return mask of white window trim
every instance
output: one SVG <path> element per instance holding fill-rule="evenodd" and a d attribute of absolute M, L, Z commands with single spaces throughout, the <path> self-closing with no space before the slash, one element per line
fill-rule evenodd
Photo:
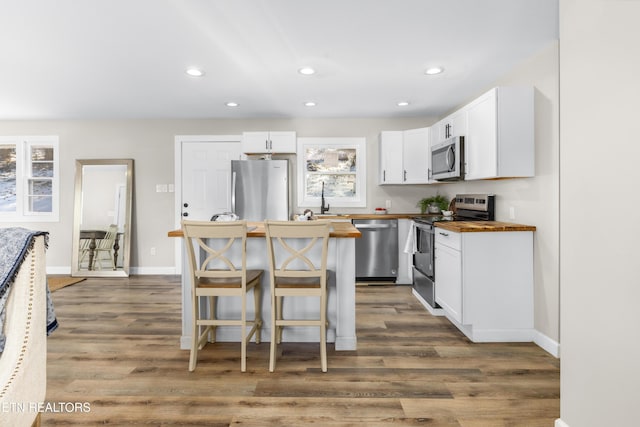
<path fill-rule="evenodd" d="M 366 207 L 366 197 L 367 193 L 366 182 L 366 138 L 362 137 L 349 137 L 315 138 L 310 137 L 306 138 L 298 138 L 297 143 L 297 187 L 298 191 L 297 200 L 298 207 L 304 207 L 319 206 L 321 203 L 321 197 L 314 197 L 305 195 L 307 170 L 306 171 L 305 151 L 308 146 L 327 148 L 347 148 L 356 150 L 356 187 L 357 191 L 355 197 L 325 197 L 325 203 L 332 207 Z"/>
<path fill-rule="evenodd" d="M 16 170 L 16 192 L 17 196 L 16 205 L 16 212 L 6 213 L 0 211 L 0 222 L 59 222 L 59 140 L 58 136 L 0 136 L 0 144 L 16 144 L 16 150 L 17 161 Z M 52 186 L 52 212 L 29 212 L 25 209 L 28 205 L 27 182 L 31 177 L 26 175 L 31 161 L 29 153 L 32 146 L 40 146 L 51 146 L 54 152 Z"/>

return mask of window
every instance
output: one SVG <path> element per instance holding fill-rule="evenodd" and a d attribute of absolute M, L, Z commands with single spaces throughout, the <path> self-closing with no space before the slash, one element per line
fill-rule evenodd
<path fill-rule="evenodd" d="M 58 221 L 58 183 L 59 179 L 58 162 L 58 138 L 54 136 L 34 136 L 32 137 L 0 137 L 0 221 L 8 222 L 35 221 Z"/>
<path fill-rule="evenodd" d="M 333 207 L 366 207 L 366 138 L 298 138 L 298 148 L 297 152 L 298 164 L 298 207 L 320 206 L 323 189 L 326 203 Z"/>

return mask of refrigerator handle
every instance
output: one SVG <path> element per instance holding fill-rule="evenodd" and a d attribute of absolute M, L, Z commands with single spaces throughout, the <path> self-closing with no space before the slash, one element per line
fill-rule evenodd
<path fill-rule="evenodd" d="M 236 172 L 232 172 L 232 178 L 231 199 L 231 212 L 234 213 L 236 212 Z"/>

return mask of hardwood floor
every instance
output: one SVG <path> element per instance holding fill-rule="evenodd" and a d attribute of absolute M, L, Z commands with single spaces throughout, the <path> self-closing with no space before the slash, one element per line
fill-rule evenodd
<path fill-rule="evenodd" d="M 357 319 L 358 351 L 335 352 L 331 343 L 328 349 L 329 371 L 323 374 L 320 369 L 318 344 L 282 343 L 275 373 L 268 373 L 269 343 L 248 345 L 247 373 L 240 373 L 240 343 L 215 343 L 200 352 L 196 372 L 187 372 L 189 352 L 178 348 L 181 329 L 180 283 L 178 276 L 133 276 L 127 279 L 90 279 L 52 293 L 60 328 L 48 338 L 48 382 L 46 402 L 58 404 L 42 416 L 42 426 L 68 425 L 232 426 L 458 426 L 467 427 L 494 426 L 552 426 L 559 415 L 559 361 L 533 344 L 473 344 L 444 318 L 431 316 L 413 297 L 408 286 L 357 286 Z M 72 411 L 71 406 L 85 402 L 89 404 Z"/>

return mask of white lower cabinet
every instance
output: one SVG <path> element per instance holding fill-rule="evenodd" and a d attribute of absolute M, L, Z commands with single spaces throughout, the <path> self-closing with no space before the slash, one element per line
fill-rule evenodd
<path fill-rule="evenodd" d="M 444 245 L 436 245 L 436 255 L 435 268 L 438 272 L 437 281 L 437 289 L 436 300 L 446 312 L 458 322 L 462 322 L 462 260 L 461 251 Z"/>
<path fill-rule="evenodd" d="M 458 233 L 435 227 L 435 274 L 436 300 L 442 307 L 448 319 L 453 323 L 470 339 L 475 342 L 528 342 L 534 339 L 533 288 L 533 231 L 493 232 L 468 232 Z"/>

